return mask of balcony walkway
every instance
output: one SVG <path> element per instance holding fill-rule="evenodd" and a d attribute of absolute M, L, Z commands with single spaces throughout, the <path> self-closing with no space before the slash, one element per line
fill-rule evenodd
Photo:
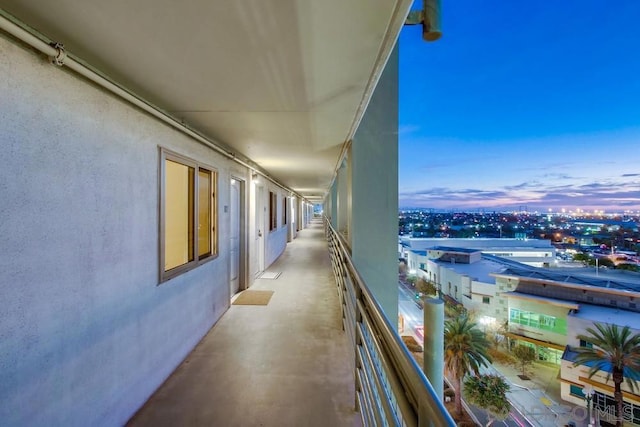
<path fill-rule="evenodd" d="M 192 352 L 132 419 L 127 426 L 361 426 L 359 415 L 354 410 L 353 354 L 349 352 L 346 334 L 342 330 L 338 298 L 321 220 L 316 220 L 295 239 L 276 262 L 268 268 L 268 272 L 282 272 L 277 279 L 257 279 L 250 290 L 274 290 L 268 305 L 232 305 Z"/>

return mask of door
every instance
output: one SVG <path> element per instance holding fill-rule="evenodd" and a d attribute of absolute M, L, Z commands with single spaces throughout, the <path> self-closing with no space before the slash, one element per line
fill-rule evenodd
<path fill-rule="evenodd" d="M 265 241 L 265 227 L 266 223 L 265 216 L 264 191 L 264 187 L 256 184 L 255 191 L 255 233 L 256 255 L 255 259 L 257 264 L 255 270 L 257 276 L 262 273 L 264 269 Z"/>
<path fill-rule="evenodd" d="M 230 295 L 232 296 L 244 288 L 244 256 L 244 217 L 244 182 L 236 179 L 232 178 L 230 188 L 230 261 Z"/>

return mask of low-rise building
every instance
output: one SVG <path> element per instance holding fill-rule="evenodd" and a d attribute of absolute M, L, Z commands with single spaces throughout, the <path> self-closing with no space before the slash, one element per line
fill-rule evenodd
<path fill-rule="evenodd" d="M 636 275 L 602 271 L 596 275 L 589 270 L 536 268 L 507 259 L 485 254 L 475 249 L 455 248 L 438 246 L 423 250 L 408 251 L 408 267 L 415 270 L 419 276 L 433 283 L 444 298 L 452 298 L 474 313 L 482 327 L 487 328 L 507 324 L 508 346 L 525 345 L 535 348 L 538 361 L 558 365 L 562 399 L 575 404 L 584 404 L 583 388 L 589 384 L 594 390 L 594 405 L 603 411 L 610 410 L 613 400 L 613 384 L 602 371 L 588 379 L 588 366 L 574 366 L 575 347 L 587 345 L 576 338 L 597 322 L 621 325 L 640 325 L 640 278 Z M 640 425 L 640 396 L 625 388 L 625 401 L 630 412 L 639 415 L 630 423 Z"/>
<path fill-rule="evenodd" d="M 483 254 L 493 255 L 513 260 L 530 266 L 543 267 L 553 266 L 556 258 L 556 248 L 552 245 L 550 240 L 535 239 L 489 238 L 454 239 L 448 238 L 416 238 L 408 236 L 400 236 L 399 243 L 399 257 L 408 258 L 409 252 L 424 251 L 436 248 L 454 248 L 479 251 Z"/>
<path fill-rule="evenodd" d="M 577 354 L 574 349 L 578 347 L 592 346 L 589 342 L 578 340 L 577 335 L 588 335 L 587 328 L 592 328 L 594 323 L 613 324 L 621 326 L 629 325 L 633 334 L 640 333 L 640 313 L 626 309 L 588 304 L 581 304 L 578 310 L 573 311 L 568 317 L 568 328 L 571 332 L 567 337 L 567 346 L 562 357 L 561 370 L 561 395 L 564 400 L 577 404 L 583 403 L 585 398 L 584 388 L 589 385 L 593 392 L 593 403 L 594 413 L 600 414 L 600 418 L 612 416 L 614 412 L 613 385 L 612 380 L 607 378 L 608 373 L 601 371 L 589 378 L 589 367 L 574 365 Z M 626 424 L 633 425 L 640 425 L 640 395 L 637 388 L 631 391 L 625 380 L 622 385 L 626 409 L 624 411 Z"/>

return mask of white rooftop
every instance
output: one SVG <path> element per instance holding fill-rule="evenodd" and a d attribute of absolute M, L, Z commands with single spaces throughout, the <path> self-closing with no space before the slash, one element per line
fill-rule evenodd
<path fill-rule="evenodd" d="M 485 249 L 512 248 L 537 248 L 554 249 L 549 240 L 535 239 L 494 238 L 415 238 L 408 236 L 400 236 L 400 240 L 401 244 L 412 249 L 419 250 L 424 250 L 436 246 L 455 247 Z"/>
<path fill-rule="evenodd" d="M 628 325 L 631 329 L 640 330 L 640 313 L 628 311 L 613 307 L 585 304 L 579 304 L 579 310 L 569 315 L 577 318 L 587 320 L 591 322 L 609 323 L 623 326 Z"/>
<path fill-rule="evenodd" d="M 506 268 L 504 264 L 494 259 L 488 259 L 483 257 L 481 260 L 470 264 L 458 263 L 453 263 L 442 261 L 432 260 L 436 263 L 459 274 L 465 275 L 471 277 L 472 280 L 495 285 L 495 277 L 491 276 L 492 273 L 498 273 L 504 271 Z"/>

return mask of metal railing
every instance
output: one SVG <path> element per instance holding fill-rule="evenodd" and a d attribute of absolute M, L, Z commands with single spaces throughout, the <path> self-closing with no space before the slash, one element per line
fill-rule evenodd
<path fill-rule="evenodd" d="M 419 366 L 402 341 L 395 328 L 390 322 L 354 267 L 348 247 L 343 238 L 334 230 L 329 221 L 325 220 L 325 227 L 334 275 L 337 283 L 340 300 L 342 305 L 343 325 L 348 336 L 354 353 L 354 364 L 356 387 L 356 409 L 360 412 L 365 426 L 401 426 L 436 427 L 456 425 Z"/>

